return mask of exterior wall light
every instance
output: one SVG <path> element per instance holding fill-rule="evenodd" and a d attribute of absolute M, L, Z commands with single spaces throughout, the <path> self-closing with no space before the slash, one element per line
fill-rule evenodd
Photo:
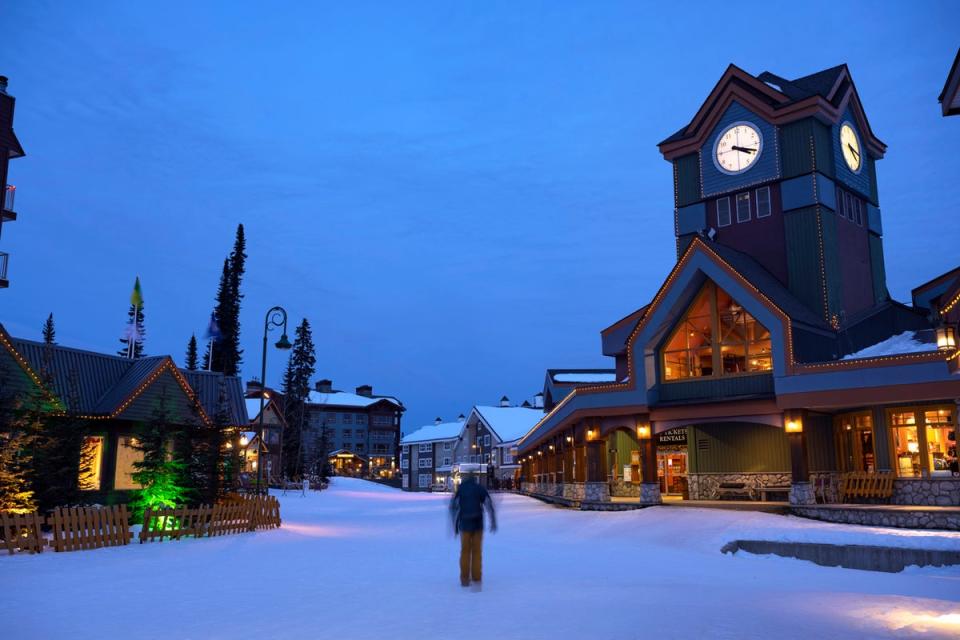
<path fill-rule="evenodd" d="M 549 445 L 549 448 L 552 452 L 554 449 L 554 445 L 550 444 L 552 445 Z"/>
<path fill-rule="evenodd" d="M 565 439 L 567 443 L 572 443 L 573 441 L 573 436 L 568 435 Z"/>
<path fill-rule="evenodd" d="M 787 433 L 799 433 L 803 432 L 803 424 L 800 412 L 796 411 L 788 411 L 784 413 L 784 428 Z"/>
<path fill-rule="evenodd" d="M 955 349 L 957 345 L 956 334 L 954 327 L 944 325 L 936 329 L 936 336 L 937 348 L 940 350 L 951 350 Z"/>
<path fill-rule="evenodd" d="M 637 426 L 637 433 L 638 437 L 642 439 L 646 439 L 650 437 L 650 425 L 646 424 Z"/>
<path fill-rule="evenodd" d="M 592 429 L 588 429 L 586 433 L 588 439 L 592 439 L 594 436 L 594 430 Z"/>

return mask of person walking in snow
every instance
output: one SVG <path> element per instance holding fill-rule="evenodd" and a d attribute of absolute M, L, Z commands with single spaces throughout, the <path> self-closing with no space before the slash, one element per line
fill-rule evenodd
<path fill-rule="evenodd" d="M 463 587 L 471 586 L 471 581 L 478 590 L 482 579 L 482 541 L 484 526 L 484 506 L 490 513 L 490 533 L 497 531 L 496 517 L 491 497 L 485 488 L 479 484 L 473 474 L 467 474 L 461 483 L 451 501 L 450 509 L 452 514 L 455 534 L 461 537 L 460 566 L 460 580 Z"/>

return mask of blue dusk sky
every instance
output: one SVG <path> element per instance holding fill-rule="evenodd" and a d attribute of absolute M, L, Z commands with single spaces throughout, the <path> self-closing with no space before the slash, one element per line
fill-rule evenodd
<path fill-rule="evenodd" d="M 789 79 L 847 62 L 874 130 L 890 147 L 878 167 L 889 290 L 902 301 L 915 286 L 959 264 L 960 118 L 941 118 L 937 98 L 959 44 L 960 2 L 681 3 L 511 2 L 255 3 L 5 1 L 0 66 L 17 101 L 15 128 L 28 156 L 10 163 L 20 220 L 4 226 L 0 249 L 11 253 L 9 289 L 0 293 L 0 320 L 12 334 L 35 339 L 48 312 L 55 313 L 60 344 L 110 352 L 118 347 L 134 276 L 141 276 L 146 304 L 147 353 L 182 357 L 191 332 L 202 333 L 237 222 L 247 227 L 249 256 L 242 316 L 245 380 L 259 373 L 263 313 L 275 303 L 287 307 L 293 324 L 308 316 L 317 346 L 318 374 L 345 390 L 369 382 L 377 393 L 397 394 L 408 407 L 404 430 L 508 396 L 517 403 L 540 390 L 546 367 L 612 367 L 600 354 L 599 330 L 649 301 L 674 263 L 672 171 L 655 144 L 688 122 L 730 62 L 756 75 L 766 69 Z M 287 354 L 271 351 L 268 382 L 277 385 Z"/>

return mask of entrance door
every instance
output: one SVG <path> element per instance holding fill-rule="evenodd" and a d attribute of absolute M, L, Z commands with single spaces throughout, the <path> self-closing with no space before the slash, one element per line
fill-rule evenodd
<path fill-rule="evenodd" d="M 844 471 L 875 472 L 876 464 L 873 442 L 872 420 L 870 414 L 849 414 L 840 417 L 837 426 L 837 433 L 840 446 L 840 455 Z"/>
<path fill-rule="evenodd" d="M 687 496 L 687 455 L 685 450 L 658 452 L 658 477 L 662 494 L 669 495 Z"/>

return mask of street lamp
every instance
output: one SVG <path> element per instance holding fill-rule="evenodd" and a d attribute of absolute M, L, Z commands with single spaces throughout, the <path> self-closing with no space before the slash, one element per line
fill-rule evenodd
<path fill-rule="evenodd" d="M 264 445 L 264 433 L 263 418 L 265 394 L 265 386 L 267 355 L 268 333 L 273 328 L 282 326 L 283 330 L 280 340 L 275 343 L 276 348 L 282 350 L 288 350 L 292 347 L 287 335 L 287 312 L 281 306 L 275 306 L 267 311 L 265 318 L 262 351 L 261 386 L 258 426 L 259 441 L 257 452 L 257 470 L 256 489 L 257 493 L 261 494 L 262 464 L 260 464 Z"/>

